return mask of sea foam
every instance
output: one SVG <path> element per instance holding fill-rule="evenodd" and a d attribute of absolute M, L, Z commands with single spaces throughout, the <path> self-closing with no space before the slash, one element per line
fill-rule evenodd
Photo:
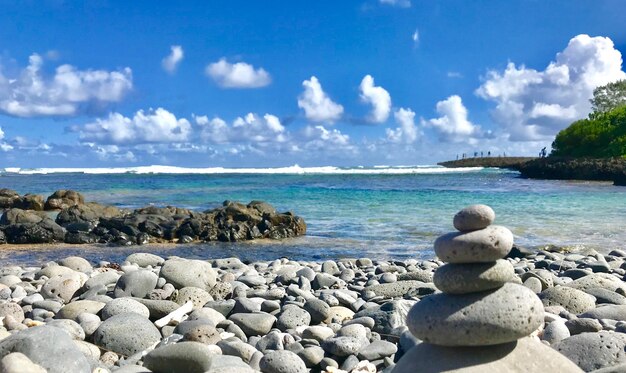
<path fill-rule="evenodd" d="M 404 166 L 344 167 L 325 166 L 319 167 L 302 167 L 295 165 L 287 167 L 267 168 L 225 168 L 221 167 L 197 168 L 156 165 L 149 166 L 106 168 L 4 168 L 0 173 L 29 175 L 38 174 L 72 173 L 93 174 L 122 174 L 126 173 L 141 174 L 301 174 L 425 174 L 458 173 L 481 171 L 482 167 L 447 168 L 439 166 Z"/>

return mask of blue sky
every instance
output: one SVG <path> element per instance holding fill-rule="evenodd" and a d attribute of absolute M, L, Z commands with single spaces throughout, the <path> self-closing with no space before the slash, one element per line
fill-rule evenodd
<path fill-rule="evenodd" d="M 71 167 L 151 165 L 251 167 L 343 165 L 428 164 L 476 151 L 529 155 L 550 144 L 556 132 L 588 114 L 588 100 L 595 86 L 626 77 L 621 59 L 626 50 L 625 3 L 621 1 L 539 1 L 363 0 L 302 2 L 202 1 L 180 4 L 146 1 L 120 2 L 4 1 L 0 19 L 0 167 Z"/>

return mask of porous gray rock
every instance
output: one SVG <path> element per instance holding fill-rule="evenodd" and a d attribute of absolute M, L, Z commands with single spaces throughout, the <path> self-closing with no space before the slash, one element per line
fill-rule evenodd
<path fill-rule="evenodd" d="M 278 350 L 276 351 L 272 351 L 264 355 L 259 364 L 262 372 L 265 373 L 306 373 L 308 370 L 303 360 L 296 354 L 287 350 Z"/>
<path fill-rule="evenodd" d="M 216 274 L 210 263 L 204 261 L 181 259 L 172 259 L 166 260 L 161 268 L 160 276 L 164 278 L 178 289 L 188 286 L 197 287 L 207 291 L 211 289 L 216 283 Z"/>
<path fill-rule="evenodd" d="M 358 312 L 354 315 L 354 318 L 363 317 L 370 317 L 375 320 L 375 324 L 372 330 L 382 334 L 390 335 L 395 333 L 399 327 L 406 325 L 407 323 L 406 319 L 410 309 L 417 302 L 410 300 L 397 300 L 384 303 L 384 304 L 378 307 L 367 308 Z"/>
<path fill-rule="evenodd" d="M 564 321 L 558 320 L 550 323 L 545 327 L 542 334 L 541 339 L 547 342 L 552 345 L 562 340 L 571 336 L 570 332 Z"/>
<path fill-rule="evenodd" d="M 323 321 L 329 317 L 330 313 L 330 306 L 325 302 L 315 298 L 313 298 L 306 301 L 303 307 L 306 311 L 310 314 L 312 323 L 317 324 Z"/>
<path fill-rule="evenodd" d="M 358 352 L 358 357 L 362 360 L 366 360 L 371 361 L 394 355 L 398 349 L 396 344 L 387 341 L 381 340 L 376 340 L 369 344 L 363 348 Z"/>
<path fill-rule="evenodd" d="M 162 335 L 155 326 L 146 318 L 136 313 L 125 313 L 115 315 L 102 322 L 93 335 L 94 343 L 103 348 L 123 355 L 130 356 L 136 353 L 144 350 L 160 340 Z"/>
<path fill-rule="evenodd" d="M 18 323 L 21 323 L 25 318 L 23 310 L 17 303 L 9 302 L 4 303 L 0 303 L 0 317 L 4 317 L 9 316 L 13 317 Z"/>
<path fill-rule="evenodd" d="M 46 299 L 59 299 L 66 303 L 67 303 L 72 299 L 74 295 L 82 286 L 81 276 L 77 272 L 73 272 L 52 277 L 45 282 L 41 290 L 42 296 Z"/>
<path fill-rule="evenodd" d="M 601 331 L 596 333 L 584 333 L 572 336 L 561 341 L 552 347 L 559 352 L 578 365 L 579 367 L 588 372 L 593 370 L 612 366 L 626 362 L 626 354 L 625 350 L 626 344 L 626 334 Z"/>
<path fill-rule="evenodd" d="M 148 309 L 146 306 L 131 298 L 126 297 L 124 298 L 117 298 L 107 302 L 101 311 L 101 317 L 103 321 L 109 318 L 118 314 L 129 313 L 136 313 L 148 319 L 150 314 Z"/>
<path fill-rule="evenodd" d="M 411 309 L 407 318 L 407 324 L 412 333 L 418 338 L 426 342 L 444 346 L 479 346 L 492 345 L 511 342 L 529 335 L 533 332 L 543 323 L 544 312 L 542 303 L 533 292 L 520 285 L 508 283 L 502 287 L 493 291 L 460 295 L 436 294 L 424 298 Z"/>
<path fill-rule="evenodd" d="M 433 277 L 435 286 L 442 291 L 449 294 L 462 294 L 496 289 L 508 282 L 520 282 L 511 263 L 503 259 L 499 259 L 491 263 L 450 264 L 446 264 L 438 268 Z"/>
<path fill-rule="evenodd" d="M 311 315 L 307 311 L 296 305 L 285 305 L 277 316 L 277 320 L 276 327 L 282 331 L 285 331 L 289 329 L 294 329 L 300 326 L 308 326 L 311 321 Z"/>
<path fill-rule="evenodd" d="M 544 290 L 538 295 L 545 307 L 546 306 L 562 306 L 569 312 L 575 314 L 579 314 L 594 309 L 596 298 L 593 296 L 581 290 L 565 286 L 554 286 L 556 287 L 551 287 Z"/>
<path fill-rule="evenodd" d="M 48 326 L 37 326 L 20 331 L 0 341 L 0 357 L 2 358 L 13 352 L 19 352 L 27 356 L 32 362 L 45 368 L 50 373 L 64 373 L 68 372 L 85 373 L 91 373 L 91 367 L 88 360 L 75 345 L 71 337 L 64 331 L 59 328 Z"/>
<path fill-rule="evenodd" d="M 508 373 L 531 372 L 572 373 L 583 373 L 581 369 L 565 357 L 544 344 L 534 341 L 529 338 L 524 338 L 517 341 L 493 346 L 473 347 L 453 347 L 438 346 L 427 343 L 420 343 L 407 352 L 394 368 L 392 373 L 412 373 L 416 372 L 425 373 L 480 373 L 489 372 Z"/>
<path fill-rule="evenodd" d="M 462 209 L 453 217 L 453 224 L 456 229 L 462 232 L 478 230 L 483 229 L 492 224 L 495 219 L 495 213 L 491 207 L 483 204 L 475 204 Z"/>
<path fill-rule="evenodd" d="M 580 278 L 573 281 L 567 284 L 566 286 L 585 291 L 589 289 L 600 288 L 615 292 L 619 289 L 622 294 L 626 294 L 626 285 L 621 280 L 610 274 L 602 273 L 595 273 Z"/>
<path fill-rule="evenodd" d="M 322 348 L 327 352 L 333 355 L 341 357 L 345 357 L 357 353 L 363 346 L 367 344 L 367 341 L 362 341 L 364 340 L 358 338 L 345 336 L 340 336 L 326 339 L 322 343 Z"/>
<path fill-rule="evenodd" d="M 207 371 L 211 368 L 211 362 L 214 355 L 213 351 L 205 345 L 197 342 L 179 342 L 174 344 L 163 346 L 155 349 L 148 353 L 144 358 L 144 366 L 156 373 L 175 373 L 179 372 L 194 373 L 203 373 Z"/>
<path fill-rule="evenodd" d="M 184 305 L 187 301 L 191 301 L 193 304 L 193 309 L 195 310 L 201 308 L 208 302 L 213 300 L 210 294 L 206 291 L 200 288 L 196 287 L 189 286 L 181 289 L 177 292 L 175 296 L 172 300 L 180 305 Z"/>
<path fill-rule="evenodd" d="M 392 283 L 386 283 L 367 286 L 363 291 L 371 291 L 378 296 L 382 296 L 386 298 L 402 297 L 406 294 L 417 289 L 424 287 L 428 287 L 433 286 L 420 281 L 410 280 L 406 281 L 399 281 Z"/>
<path fill-rule="evenodd" d="M 85 259 L 80 257 L 74 256 L 70 256 L 72 257 L 67 257 L 63 259 L 59 260 L 58 264 L 72 269 L 72 270 L 80 272 L 87 273 L 91 272 L 92 268 L 91 264 Z"/>
<path fill-rule="evenodd" d="M 440 260 L 450 263 L 477 263 L 492 262 L 505 257 L 509 252 L 513 245 L 513 235 L 507 228 L 500 226 L 493 225 L 483 229 L 469 232 L 454 232 L 443 235 L 437 238 L 434 244 L 434 249 L 436 254 Z"/>

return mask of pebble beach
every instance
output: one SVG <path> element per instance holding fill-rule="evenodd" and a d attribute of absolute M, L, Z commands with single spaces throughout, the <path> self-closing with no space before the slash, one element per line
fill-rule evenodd
<path fill-rule="evenodd" d="M 491 224 L 496 216 L 488 206 L 472 206 L 457 213 L 454 224 L 459 231 L 443 235 L 433 243 L 437 257 L 429 260 L 373 260 L 366 258 L 320 261 L 297 261 L 284 258 L 268 261 L 243 262 L 237 258 L 200 260 L 133 252 L 122 263 L 90 262 L 76 255 L 35 266 L 4 265 L 0 270 L 0 357 L 0 372 L 269 372 L 273 373 L 328 372 L 409 372 L 421 361 L 420 372 L 530 371 L 550 367 L 552 371 L 619 372 L 626 369 L 626 285 L 624 281 L 626 252 L 616 249 L 605 255 L 592 250 L 574 253 L 530 250 L 515 246 L 507 228 Z"/>

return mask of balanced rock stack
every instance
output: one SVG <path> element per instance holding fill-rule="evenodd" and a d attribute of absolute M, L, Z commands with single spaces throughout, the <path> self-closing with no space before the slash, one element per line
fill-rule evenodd
<path fill-rule="evenodd" d="M 434 284 L 443 292 L 425 297 L 413 306 L 407 317 L 407 324 L 412 334 L 422 342 L 406 353 L 394 369 L 394 373 L 423 372 L 527 372 L 541 371 L 560 372 L 582 372 L 577 366 L 555 351 L 537 341 L 527 337 L 543 325 L 544 311 L 542 303 L 535 293 L 521 285 L 511 263 L 505 258 L 513 246 L 513 235 L 506 227 L 492 225 L 495 218 L 495 212 L 487 205 L 471 205 L 454 216 L 454 226 L 460 232 L 452 232 L 439 237 L 434 244 L 435 253 L 445 264 L 437 269 L 434 276 Z"/>

